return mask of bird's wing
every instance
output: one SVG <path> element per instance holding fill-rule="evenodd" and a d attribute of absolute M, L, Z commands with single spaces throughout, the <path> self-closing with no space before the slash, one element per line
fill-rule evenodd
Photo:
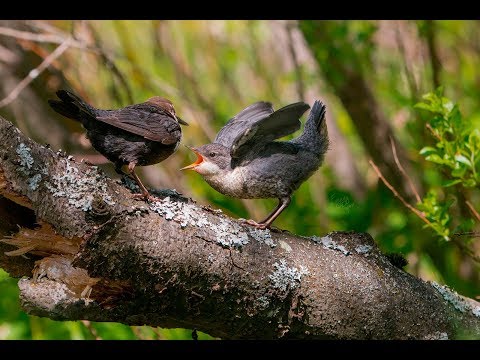
<path fill-rule="evenodd" d="M 274 140 L 292 133 L 298 130 L 301 125 L 299 119 L 310 106 L 303 102 L 298 102 L 286 106 L 272 113 L 265 117 L 262 117 L 253 122 L 250 121 L 234 139 L 231 146 L 231 154 L 232 158 L 240 158 L 251 152 L 256 152 L 268 143 Z"/>
<path fill-rule="evenodd" d="M 214 143 L 218 143 L 230 149 L 236 138 L 255 123 L 267 117 L 275 111 L 269 102 L 260 101 L 249 106 L 229 120 L 219 132 L 214 139 Z"/>
<path fill-rule="evenodd" d="M 143 137 L 149 140 L 159 142 L 166 145 L 170 145 L 176 143 L 181 137 L 181 129 L 179 124 L 171 115 L 166 112 L 148 105 L 149 104 L 136 104 L 117 110 L 109 110 L 99 113 L 96 119 L 103 122 L 124 130 Z"/>

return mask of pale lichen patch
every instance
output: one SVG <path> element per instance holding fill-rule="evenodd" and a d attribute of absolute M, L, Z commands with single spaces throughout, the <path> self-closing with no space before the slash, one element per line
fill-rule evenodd
<path fill-rule="evenodd" d="M 183 228 L 189 225 L 198 227 L 207 226 L 209 223 L 208 219 L 202 214 L 198 210 L 195 206 L 181 202 L 177 201 L 172 201 L 170 197 L 167 197 L 162 200 L 154 202 L 148 205 L 150 209 L 156 212 L 167 220 L 174 220 L 180 223 Z"/>
<path fill-rule="evenodd" d="M 424 340 L 449 340 L 448 334 L 445 332 L 436 331 L 435 333 L 429 334 L 424 337 Z"/>
<path fill-rule="evenodd" d="M 440 293 L 445 300 L 453 305 L 453 307 L 463 313 L 467 311 L 471 311 L 476 317 L 480 317 L 480 306 L 473 306 L 465 301 L 459 294 L 452 290 L 446 285 L 443 286 L 431 280 L 431 285 Z"/>
<path fill-rule="evenodd" d="M 329 235 L 322 237 L 312 236 L 310 239 L 314 241 L 314 242 L 322 245 L 325 249 L 329 249 L 336 250 L 341 252 L 345 255 L 347 256 L 351 253 L 342 245 L 337 244 Z"/>
<path fill-rule="evenodd" d="M 79 174 L 78 168 L 71 166 L 68 161 L 65 161 L 66 166 L 62 175 L 52 175 L 53 183 L 47 182 L 46 186 L 55 197 L 67 197 L 68 203 L 87 212 L 92 209 L 92 203 L 96 195 L 101 197 L 109 205 L 114 205 L 115 203 L 107 191 L 106 177 L 98 171 L 98 167 L 91 167 L 83 174 Z"/>
<path fill-rule="evenodd" d="M 42 179 L 42 174 L 46 174 L 46 168 L 35 169 L 34 164 L 34 160 L 31 154 L 31 148 L 27 146 L 22 142 L 17 146 L 16 151 L 20 158 L 19 164 L 18 171 L 29 177 L 27 181 L 28 189 L 32 191 L 37 190 L 39 186 Z M 35 174 L 32 176 L 30 175 Z"/>
<path fill-rule="evenodd" d="M 300 283 L 301 279 L 303 275 L 310 274 L 307 268 L 301 265 L 299 269 L 295 267 L 289 267 L 285 259 L 281 259 L 280 262 L 275 262 L 273 265 L 275 269 L 273 273 L 268 276 L 274 288 L 279 290 L 284 293 L 288 291 L 292 290 L 298 287 Z"/>
<path fill-rule="evenodd" d="M 249 241 L 248 235 L 241 226 L 233 222 L 225 220 L 223 217 L 220 217 L 217 223 L 213 224 L 197 206 L 187 203 L 179 201 L 173 201 L 168 197 L 162 200 L 154 202 L 149 205 L 150 210 L 154 211 L 163 217 L 167 220 L 172 220 L 178 222 L 182 228 L 190 226 L 213 231 L 213 237 L 217 243 L 225 247 L 240 247 L 247 244 Z"/>
<path fill-rule="evenodd" d="M 259 242 L 267 245 L 271 247 L 271 248 L 275 248 L 277 246 L 272 238 L 272 237 L 269 229 L 263 229 L 265 230 L 260 229 L 252 228 L 254 229 L 249 229 L 249 235 Z"/>
<path fill-rule="evenodd" d="M 227 221 L 221 217 L 219 225 L 209 223 L 211 229 L 215 231 L 216 239 L 217 243 L 225 247 L 232 247 L 239 248 L 245 245 L 249 242 L 248 236 L 238 224 Z"/>
<path fill-rule="evenodd" d="M 29 178 L 28 183 L 28 188 L 33 191 L 37 189 L 39 186 L 40 182 L 42 178 L 41 174 L 35 174 L 33 177 Z"/>
<path fill-rule="evenodd" d="M 20 160 L 20 168 L 19 168 L 24 174 L 28 174 L 34 163 L 34 160 L 31 154 L 31 148 L 27 146 L 22 142 L 18 146 L 16 150 L 16 152 L 19 156 Z"/>
<path fill-rule="evenodd" d="M 356 252 L 360 254 L 367 254 L 371 251 L 373 247 L 370 245 L 363 244 L 358 246 L 355 249 Z"/>
<path fill-rule="evenodd" d="M 281 248 L 287 252 L 288 253 L 292 251 L 292 249 L 288 243 L 282 240 L 279 240 L 280 248 Z"/>
<path fill-rule="evenodd" d="M 255 299 L 254 304 L 254 305 L 257 309 L 261 311 L 267 309 L 270 304 L 269 298 L 267 296 L 263 295 Z"/>

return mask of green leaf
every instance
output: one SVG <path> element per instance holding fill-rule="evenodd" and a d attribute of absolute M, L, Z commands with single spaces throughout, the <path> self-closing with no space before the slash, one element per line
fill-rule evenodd
<path fill-rule="evenodd" d="M 432 154 L 437 154 L 438 152 L 438 150 L 432 147 L 428 146 L 427 146 L 423 148 L 419 151 L 420 155 L 426 156 Z"/>
<path fill-rule="evenodd" d="M 440 164 L 444 164 L 447 162 L 438 155 L 436 154 L 430 154 L 432 155 L 428 155 L 425 159 L 428 161 L 429 161 Z"/>
<path fill-rule="evenodd" d="M 477 183 L 476 182 L 475 180 L 470 178 L 470 179 L 467 180 L 463 182 L 463 186 L 468 188 L 471 187 L 475 187 Z"/>
<path fill-rule="evenodd" d="M 452 179 L 447 181 L 442 184 L 443 187 L 449 187 L 462 182 L 462 180 L 460 179 Z"/>
<path fill-rule="evenodd" d="M 474 153 L 476 152 L 476 149 L 480 149 L 480 131 L 477 129 L 475 129 L 469 134 L 468 139 L 468 146 L 470 150 Z"/>
<path fill-rule="evenodd" d="M 463 177 L 467 169 L 463 166 L 459 167 L 456 167 L 453 171 L 452 169 L 451 175 L 454 177 L 460 178 Z"/>
<path fill-rule="evenodd" d="M 455 160 L 458 162 L 462 163 L 470 167 L 472 167 L 472 165 L 469 159 L 464 156 L 460 154 L 456 154 L 455 156 Z"/>
<path fill-rule="evenodd" d="M 450 220 L 451 219 L 447 216 L 448 217 L 443 217 L 445 218 L 441 219 L 440 224 L 444 226 L 446 226 Z"/>
<path fill-rule="evenodd" d="M 475 222 L 472 218 L 468 218 L 461 221 L 459 225 L 452 231 L 455 233 L 459 233 L 471 231 L 474 227 L 475 226 Z"/>
<path fill-rule="evenodd" d="M 415 108 L 420 109 L 426 110 L 432 112 L 436 112 L 436 108 L 433 106 L 429 104 L 421 102 L 414 105 Z"/>
<path fill-rule="evenodd" d="M 454 105 L 451 101 L 446 98 L 442 98 L 443 107 L 445 111 L 445 114 L 449 114 L 454 109 Z"/>
<path fill-rule="evenodd" d="M 454 133 L 459 132 L 455 135 L 459 135 L 463 132 L 462 131 L 465 126 L 465 122 L 463 121 L 462 116 L 459 110 L 457 105 L 455 105 L 451 111 L 449 115 L 449 119 L 448 119 L 453 129 L 454 129 Z"/>

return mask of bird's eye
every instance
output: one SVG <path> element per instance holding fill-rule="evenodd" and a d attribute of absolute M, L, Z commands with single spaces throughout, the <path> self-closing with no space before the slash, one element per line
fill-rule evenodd
<path fill-rule="evenodd" d="M 216 154 L 215 152 L 211 152 L 209 155 L 209 157 L 213 158 L 214 156 L 215 158 Z"/>

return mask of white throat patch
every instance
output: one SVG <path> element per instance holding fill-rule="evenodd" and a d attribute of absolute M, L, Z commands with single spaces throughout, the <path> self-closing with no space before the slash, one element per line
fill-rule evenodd
<path fill-rule="evenodd" d="M 199 174 L 208 176 L 209 175 L 213 175 L 217 174 L 221 171 L 220 170 L 219 166 L 214 163 L 207 161 L 203 161 L 203 162 L 196 166 L 195 169 Z"/>

